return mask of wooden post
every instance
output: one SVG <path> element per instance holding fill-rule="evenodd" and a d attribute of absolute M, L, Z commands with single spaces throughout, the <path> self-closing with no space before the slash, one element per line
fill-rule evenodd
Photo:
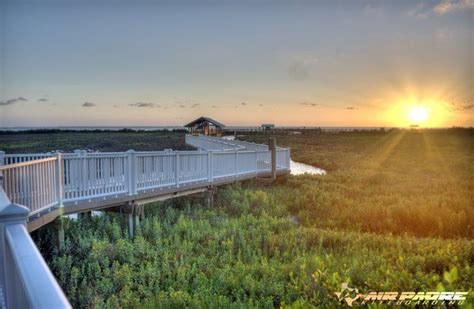
<path fill-rule="evenodd" d="M 63 207 L 63 173 L 62 166 L 63 168 L 62 161 L 62 153 L 57 152 L 56 157 L 57 155 L 55 168 L 56 174 L 55 176 L 56 180 L 56 190 L 58 205 L 59 207 Z"/>
<path fill-rule="evenodd" d="M 134 224 L 133 211 L 131 211 L 127 214 L 128 218 L 128 225 L 129 237 L 132 238 L 134 237 Z"/>
<path fill-rule="evenodd" d="M 58 248 L 59 250 L 63 250 L 65 245 L 65 237 L 64 228 L 61 223 L 61 225 L 58 228 Z"/>
<path fill-rule="evenodd" d="M 210 187 L 204 192 L 203 193 L 205 207 L 211 208 L 213 206 L 214 196 L 215 191 L 214 188 Z"/>
<path fill-rule="evenodd" d="M 54 220 L 52 225 L 57 234 L 56 235 L 56 246 L 59 250 L 63 250 L 65 245 L 65 234 L 64 227 L 63 218 L 64 217 L 60 216 Z"/>
<path fill-rule="evenodd" d="M 0 166 L 5 165 L 5 151 L 0 151 Z"/>
<path fill-rule="evenodd" d="M 140 223 L 139 211 L 140 211 L 141 206 L 134 204 L 133 207 L 132 211 L 134 218 L 134 234 L 136 234 L 137 229 Z"/>
<path fill-rule="evenodd" d="M 92 211 L 88 211 L 84 212 L 78 213 L 78 219 L 85 220 L 90 220 L 92 217 Z"/>
<path fill-rule="evenodd" d="M 276 140 L 274 137 L 270 137 L 272 138 L 269 138 L 269 149 L 271 152 L 271 178 L 272 180 L 276 180 Z"/>

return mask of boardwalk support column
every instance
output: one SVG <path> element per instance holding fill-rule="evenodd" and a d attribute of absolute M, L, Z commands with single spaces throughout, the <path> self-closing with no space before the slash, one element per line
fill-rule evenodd
<path fill-rule="evenodd" d="M 53 226 L 57 233 L 56 244 L 56 245 L 59 250 L 63 250 L 64 249 L 65 241 L 65 235 L 63 221 L 62 216 L 60 216 L 53 222 Z"/>
<path fill-rule="evenodd" d="M 276 172 L 276 140 L 274 137 L 270 137 L 272 138 L 269 138 L 269 149 L 271 152 L 271 178 L 272 180 L 276 180 L 277 173 Z"/>
<path fill-rule="evenodd" d="M 86 219 L 89 220 L 92 218 L 92 211 L 88 211 L 84 212 L 78 213 L 78 218 L 82 220 Z"/>
<path fill-rule="evenodd" d="M 133 202 L 123 206 L 122 209 L 126 215 L 127 219 L 129 236 L 131 238 L 135 237 L 136 231 L 140 223 L 140 217 L 143 218 L 143 206 L 137 204 Z"/>
<path fill-rule="evenodd" d="M 213 207 L 214 197 L 215 192 L 215 188 L 210 187 L 204 192 L 203 193 L 204 200 L 205 204 L 205 206 L 209 208 Z"/>
<path fill-rule="evenodd" d="M 128 225 L 129 237 L 132 238 L 134 237 L 134 230 L 133 213 L 131 212 L 129 213 L 128 214 Z"/>

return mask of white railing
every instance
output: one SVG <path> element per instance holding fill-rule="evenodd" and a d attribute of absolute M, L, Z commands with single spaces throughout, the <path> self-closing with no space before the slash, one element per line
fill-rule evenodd
<path fill-rule="evenodd" d="M 276 160 L 277 170 L 283 169 L 284 170 L 289 170 L 290 168 L 290 162 L 291 158 L 290 157 L 290 153 L 289 149 L 281 148 L 277 148 L 276 151 Z"/>
<path fill-rule="evenodd" d="M 0 151 L 0 212 L 0 267 L 4 267 L 0 273 L 0 288 L 6 287 L 6 305 L 13 308 L 69 308 L 71 307 L 28 234 L 25 224 L 28 216 L 48 211 L 53 207 L 67 207 L 66 202 L 77 202 L 83 199 L 114 197 L 122 194 L 137 197 L 146 190 L 161 188 L 177 188 L 195 184 L 212 185 L 214 181 L 240 180 L 271 172 L 271 152 L 260 146 L 245 147 L 240 144 L 211 138 L 187 137 L 188 143 L 202 150 L 192 151 L 123 152 L 119 153 L 90 153 L 83 151 L 63 154 L 57 153 L 11 155 Z M 277 148 L 276 153 L 276 161 L 277 171 L 289 171 L 290 149 Z M 18 215 L 7 208 L 10 203 L 8 197 L 15 203 L 25 205 L 29 208 L 17 205 Z M 13 222 L 16 217 L 21 219 L 17 222 Z"/>
<path fill-rule="evenodd" d="M 12 201 L 29 207 L 31 215 L 71 202 L 76 202 L 84 199 L 117 197 L 119 195 L 135 196 L 151 189 L 177 188 L 197 183 L 212 185 L 213 181 L 231 178 L 237 180 L 257 176 L 258 174 L 271 172 L 271 151 L 257 145 L 250 150 L 231 141 L 215 138 L 187 136 L 185 141 L 192 145 L 200 145 L 200 151 L 162 151 L 136 152 L 132 150 L 125 152 L 94 152 L 78 151 L 62 154 L 42 154 L 2 155 L 12 162 L 25 161 L 21 163 L 0 165 L 0 171 L 4 176 L 4 188 Z M 276 161 L 277 171 L 289 171 L 289 149 L 276 148 Z M 33 160 L 33 158 L 49 155 L 49 157 Z M 211 149 L 202 150 L 203 146 Z"/>
<path fill-rule="evenodd" d="M 179 156 L 176 152 L 167 151 L 163 152 L 159 155 L 155 152 L 141 152 L 136 155 L 136 178 L 137 190 L 144 190 L 159 187 L 173 186 L 176 182 L 176 166 Z"/>
<path fill-rule="evenodd" d="M 11 308 L 56 308 L 60 309 L 65 308 L 72 308 L 30 236 L 26 228 L 26 223 L 28 216 L 28 208 L 11 202 L 0 185 L 0 284 L 2 297 L 0 300 L 0 307 Z"/>
<path fill-rule="evenodd" d="M 271 164 L 271 152 L 269 151 L 257 151 L 257 171 L 260 172 L 270 172 L 272 167 Z"/>
<path fill-rule="evenodd" d="M 58 157 L 50 157 L 42 159 L 0 166 L 0 172 L 3 176 L 3 188 L 12 202 L 28 206 L 30 210 L 30 216 L 43 210 L 57 205 L 60 200 L 60 181 L 58 181 Z"/>
<path fill-rule="evenodd" d="M 0 151 L 0 166 L 3 165 L 13 164 L 42 159 L 54 156 L 54 154 L 52 153 L 48 153 L 26 154 L 5 154 L 4 152 Z"/>
<path fill-rule="evenodd" d="M 84 151 L 77 151 L 73 154 L 64 154 L 62 162 L 63 174 L 62 180 L 64 193 L 63 197 L 65 202 L 82 199 L 113 194 L 125 193 L 129 191 L 128 175 L 129 171 L 128 163 L 130 155 L 129 153 L 88 153 Z"/>

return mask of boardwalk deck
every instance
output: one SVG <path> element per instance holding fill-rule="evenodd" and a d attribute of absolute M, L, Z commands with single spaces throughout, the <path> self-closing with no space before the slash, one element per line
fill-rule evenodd
<path fill-rule="evenodd" d="M 0 170 L 4 178 L 3 187 L 12 202 L 27 206 L 30 211 L 27 230 L 32 231 L 52 221 L 62 214 L 69 214 L 112 207 L 125 204 L 142 204 L 183 195 L 193 194 L 204 191 L 211 187 L 271 175 L 271 153 L 265 145 L 225 140 L 220 138 L 186 135 L 186 143 L 198 149 L 194 151 L 118 152 L 112 153 L 76 151 L 75 153 L 57 154 L 48 153 L 24 155 L 5 155 L 0 160 Z M 278 174 L 289 174 L 290 149 L 276 148 L 276 165 Z"/>
<path fill-rule="evenodd" d="M 28 233 L 50 222 L 61 215 L 113 207 L 126 204 L 139 205 L 178 196 L 198 193 L 220 185 L 271 174 L 271 157 L 275 157 L 277 173 L 290 173 L 290 149 L 276 148 L 274 156 L 263 145 L 234 141 L 227 141 L 217 138 L 186 136 L 186 142 L 199 150 L 180 152 L 173 151 L 110 153 L 90 153 L 79 151 L 69 154 L 53 153 L 22 155 L 6 155 L 0 152 L 0 308 L 72 308 Z"/>

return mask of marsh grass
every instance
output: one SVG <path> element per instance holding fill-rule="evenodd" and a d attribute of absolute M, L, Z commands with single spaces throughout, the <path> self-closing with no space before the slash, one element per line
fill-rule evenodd
<path fill-rule="evenodd" d="M 46 152 L 58 150 L 65 152 L 72 152 L 77 149 L 86 150 L 97 150 L 105 152 L 115 152 L 126 151 L 132 149 L 138 151 L 155 151 L 170 148 L 177 150 L 183 150 L 190 149 L 185 145 L 184 132 L 154 131 L 137 131 L 124 129 L 119 131 L 108 131 L 104 130 L 86 131 L 44 130 L 34 130 L 26 132 L 0 132 L 0 150 L 10 153 L 33 153 Z"/>
<path fill-rule="evenodd" d="M 276 135 L 278 144 L 291 147 L 293 159 L 302 162 L 327 169 L 329 174 L 323 176 L 310 176 L 292 177 L 288 184 L 291 190 L 282 189 L 281 197 L 292 212 L 298 215 L 304 224 L 322 227 L 424 237 L 463 238 L 474 238 L 474 196 L 474 129 L 452 129 L 450 130 L 428 130 L 414 131 L 398 130 L 386 131 L 325 133 L 317 131 L 310 131 L 300 135 Z M 268 137 L 263 135 L 251 135 L 246 139 L 263 143 Z"/>
<path fill-rule="evenodd" d="M 218 308 L 237 307 L 286 307 L 303 308 L 317 306 L 335 308 L 339 306 L 334 294 L 344 281 L 364 292 L 372 291 L 471 291 L 474 282 L 473 199 L 473 147 L 472 130 L 413 131 L 323 133 L 315 131 L 291 136 L 283 134 L 276 136 L 279 145 L 291 146 L 294 160 L 322 167 L 328 170 L 327 176 L 292 176 L 283 184 L 261 186 L 252 182 L 220 188 L 213 208 L 202 207 L 200 199 L 180 198 L 149 206 L 135 238 L 128 238 L 124 218 L 113 214 L 81 221 L 67 221 L 65 249 L 60 252 L 51 246 L 52 230 L 42 229 L 33 236 L 74 307 Z M 268 134 L 246 136 L 250 140 L 261 142 L 267 140 Z M 472 306 L 472 296 L 466 306 Z"/>

